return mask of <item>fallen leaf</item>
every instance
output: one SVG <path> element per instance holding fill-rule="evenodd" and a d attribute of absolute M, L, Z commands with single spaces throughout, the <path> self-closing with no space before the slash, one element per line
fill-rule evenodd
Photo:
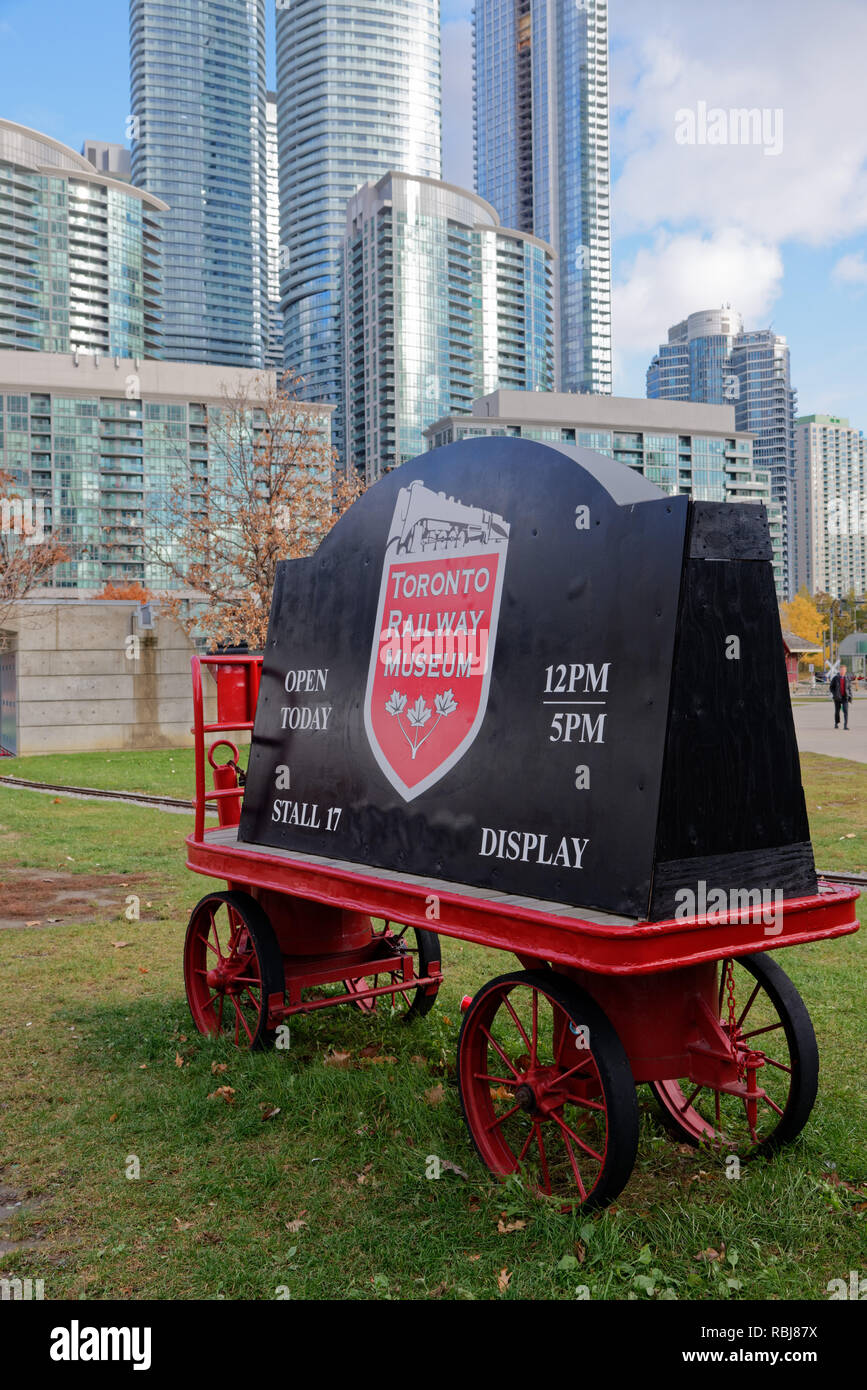
<path fill-rule="evenodd" d="M 497 1224 L 498 1234 L 509 1234 L 524 1229 L 527 1225 L 526 1221 L 520 1220 L 508 1223 L 506 1223 L 500 1218 Z"/>
<path fill-rule="evenodd" d="M 425 1099 L 428 1104 L 432 1106 L 436 1106 L 442 1103 L 445 1097 L 444 1088 L 441 1082 L 425 1091 Z"/>
<path fill-rule="evenodd" d="M 140 1063 L 139 1069 L 147 1069 L 149 1065 L 145 1062 L 141 1064 Z"/>
<path fill-rule="evenodd" d="M 263 1122 L 272 1118 L 280 1113 L 280 1108 L 266 1103 L 260 1103 L 261 1114 L 261 1118 Z"/>
<path fill-rule="evenodd" d="M 54 799 L 53 797 L 53 804 L 62 804 L 62 799 L 60 798 L 55 797 Z"/>
<path fill-rule="evenodd" d="M 284 1223 L 286 1230 L 295 1235 L 304 1227 L 308 1225 L 307 1221 L 301 1219 L 306 1213 L 306 1209 L 303 1209 L 298 1218 Z"/>
<path fill-rule="evenodd" d="M 505 1292 L 508 1288 L 510 1284 L 512 1276 L 510 1272 L 504 1267 L 498 1274 L 497 1279 L 497 1287 L 500 1292 Z"/>
<path fill-rule="evenodd" d="M 491 1094 L 492 1098 L 512 1100 L 514 1096 L 514 1092 L 509 1090 L 507 1087 L 501 1085 L 492 1089 Z"/>
<path fill-rule="evenodd" d="M 195 1224 L 191 1221 L 183 1221 L 178 1217 L 174 1217 L 174 1223 L 175 1227 L 178 1231 L 182 1231 L 190 1229 Z"/>
<path fill-rule="evenodd" d="M 324 1064 L 344 1068 L 348 1068 L 351 1055 L 350 1051 L 340 1051 L 336 1050 L 331 1053 L 326 1055 L 323 1059 Z"/>
<path fill-rule="evenodd" d="M 41 919 L 36 919 L 25 922 L 25 927 L 35 927 L 41 925 Z"/>
<path fill-rule="evenodd" d="M 118 1113 L 113 1113 L 109 1118 L 109 1122 L 112 1123 L 117 1121 L 118 1117 Z"/>
<path fill-rule="evenodd" d="M 180 1035 L 178 1040 L 182 1043 L 187 1041 L 188 1040 L 187 1035 Z"/>
<path fill-rule="evenodd" d="M 580 1239 L 575 1244 L 573 1248 L 579 1263 L 584 1263 L 586 1258 L 586 1248 L 584 1244 Z"/>
<path fill-rule="evenodd" d="M 228 1104 L 234 1104 L 235 1089 L 228 1085 L 224 1085 L 217 1088 L 213 1093 L 209 1093 L 208 1098 L 219 1098 L 223 1100 Z"/>
<path fill-rule="evenodd" d="M 440 1298 L 447 1288 L 447 1285 L 444 1281 L 433 1288 L 428 1295 L 431 1298 Z"/>
<path fill-rule="evenodd" d="M 375 1055 L 364 1057 L 361 1060 L 363 1065 L 371 1065 L 394 1064 L 398 1061 L 395 1055 Z"/>
<path fill-rule="evenodd" d="M 380 1054 L 380 1049 L 379 1045 L 375 1043 L 371 1043 L 364 1046 L 361 1050 L 359 1055 L 362 1057 L 372 1057 Z"/>
<path fill-rule="evenodd" d="M 478 1262 L 481 1258 L 480 1254 L 471 1254 L 467 1257 L 470 1262 Z"/>
<path fill-rule="evenodd" d="M 454 1173 L 464 1179 L 468 1180 L 468 1174 L 454 1163 L 446 1159 L 442 1159 L 440 1162 L 441 1171 L 449 1171 Z"/>
<path fill-rule="evenodd" d="M 373 1167 L 373 1163 L 367 1163 L 364 1167 L 361 1173 L 357 1175 L 357 1182 L 360 1184 L 364 1184 L 367 1182 L 369 1173 Z"/>
<path fill-rule="evenodd" d="M 175 1063 L 176 1068 L 182 1068 L 184 1065 L 184 1060 L 180 1053 L 176 1052 Z"/>
<path fill-rule="evenodd" d="M 141 966 L 138 967 L 140 973 L 144 974 L 149 972 L 149 968 Z"/>
<path fill-rule="evenodd" d="M 130 943 L 125 941 L 112 941 L 111 944 L 116 949 L 122 949 L 130 945 Z"/>
<path fill-rule="evenodd" d="M 411 1063 L 422 1067 L 427 1066 L 427 1059 L 420 1055 L 413 1055 L 410 1059 Z"/>
<path fill-rule="evenodd" d="M 226 1072 L 227 1068 L 227 1064 L 214 1061 L 211 1065 L 211 1070 L 212 1074 L 221 1074 Z"/>
<path fill-rule="evenodd" d="M 725 1250 L 724 1244 L 719 1252 L 710 1246 L 693 1257 L 697 1261 L 714 1262 L 723 1259 Z"/>

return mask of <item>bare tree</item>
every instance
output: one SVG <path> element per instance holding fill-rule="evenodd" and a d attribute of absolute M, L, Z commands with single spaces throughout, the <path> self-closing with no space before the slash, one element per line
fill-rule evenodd
<path fill-rule="evenodd" d="M 69 558 L 69 552 L 62 544 L 44 531 L 44 517 L 42 505 L 22 495 L 12 475 L 0 468 L 0 651 L 5 645 L 4 628 L 16 603 L 46 581 L 56 565 Z"/>
<path fill-rule="evenodd" d="M 298 399 L 299 378 L 277 383 L 264 374 L 245 387 L 224 396 L 221 406 L 209 412 L 209 455 L 207 463 L 183 465 L 171 486 L 165 511 L 158 522 L 159 540 L 155 552 L 184 591 L 194 591 L 198 601 L 172 590 L 160 595 L 161 601 L 187 631 L 204 635 L 210 643 L 264 645 L 277 563 L 310 554 L 362 489 L 360 482 L 337 469 L 336 456 L 327 441 L 315 406 Z"/>

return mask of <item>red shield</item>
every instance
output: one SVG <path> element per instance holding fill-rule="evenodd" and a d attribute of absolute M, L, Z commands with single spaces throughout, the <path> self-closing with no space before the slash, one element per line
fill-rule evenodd
<path fill-rule="evenodd" d="M 458 762 L 476 737 L 486 710 L 510 527 L 499 515 L 432 493 L 418 480 L 399 493 L 385 555 L 364 709 L 366 733 L 378 764 L 393 786 L 408 802 L 435 783 Z"/>

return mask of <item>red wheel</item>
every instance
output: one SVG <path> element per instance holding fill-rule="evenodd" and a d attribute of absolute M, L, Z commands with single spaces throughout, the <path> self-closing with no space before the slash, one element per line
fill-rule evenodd
<path fill-rule="evenodd" d="M 285 983 L 281 952 L 270 924 L 259 903 L 244 893 L 220 892 L 207 895 L 194 908 L 187 930 L 184 951 L 184 973 L 187 996 L 194 1023 L 201 1033 L 230 1035 L 238 1047 L 258 1049 L 271 1045 L 276 1031 L 267 1027 L 268 996 L 283 992 Z"/>
<path fill-rule="evenodd" d="M 440 944 L 437 934 L 418 929 L 409 929 L 390 921 L 384 921 L 382 932 L 374 936 L 374 942 L 384 954 L 394 954 L 396 950 L 413 957 L 413 974 L 418 977 L 427 975 L 432 962 L 440 962 Z M 434 1005 L 439 986 L 438 983 L 428 994 L 422 988 L 405 991 L 398 990 L 368 999 L 360 998 L 354 1001 L 357 1007 L 366 1014 L 378 1014 L 385 1009 L 405 1022 L 426 1015 Z M 367 988 L 385 985 L 390 981 L 399 982 L 400 974 L 396 972 L 376 973 L 374 966 L 369 976 L 343 982 L 345 991 L 354 994 L 360 994 Z"/>
<path fill-rule="evenodd" d="M 726 961 L 720 963 L 718 1005 L 721 1024 L 734 1042 L 749 1096 L 735 1095 L 696 1084 L 688 1078 L 651 1083 L 651 1088 L 662 1108 L 664 1120 L 678 1137 L 697 1144 L 702 1142 L 749 1157 L 773 1151 L 797 1137 L 809 1117 L 817 1094 L 819 1063 L 817 1044 L 807 1009 L 790 979 L 775 961 L 760 953 L 733 962 L 734 1030 L 729 1021 Z"/>
<path fill-rule="evenodd" d="M 476 995 L 464 1016 L 458 1047 L 458 1077 L 463 1111 L 474 1145 L 487 1168 L 502 1176 L 522 1169 L 538 1191 L 563 1199 L 565 1206 L 601 1207 L 620 1193 L 632 1170 L 637 1149 L 639 1121 L 635 1087 L 626 1054 L 609 1020 L 584 990 L 553 972 L 512 973 L 492 980 Z"/>

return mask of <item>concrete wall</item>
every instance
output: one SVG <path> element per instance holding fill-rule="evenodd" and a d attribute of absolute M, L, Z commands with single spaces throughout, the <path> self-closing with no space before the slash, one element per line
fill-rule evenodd
<path fill-rule="evenodd" d="M 40 753 L 191 746 L 192 696 L 190 660 L 195 650 L 179 624 L 156 609 L 152 631 L 137 627 L 137 602 L 63 600 L 58 602 L 23 601 L 3 624 L 17 652 L 18 696 L 18 756 Z M 215 688 L 209 674 L 206 678 L 206 721 L 216 720 Z M 138 657 L 128 655 L 130 636 L 138 637 Z"/>

